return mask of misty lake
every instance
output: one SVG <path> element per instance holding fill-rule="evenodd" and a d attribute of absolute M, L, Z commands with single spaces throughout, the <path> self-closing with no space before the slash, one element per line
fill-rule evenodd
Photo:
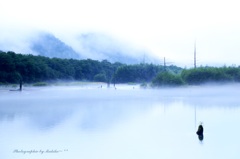
<path fill-rule="evenodd" d="M 143 89 L 136 85 L 116 85 L 117 89 L 105 87 L 101 88 L 97 85 L 81 86 L 25 87 L 22 92 L 14 91 L 10 91 L 4 88 L 0 88 L 0 159 L 50 159 L 174 159 L 178 158 L 187 159 L 213 159 L 240 158 L 240 85 L 235 83 L 234 85 L 191 86 L 187 87 L 175 88 Z M 196 134 L 198 126 L 202 121 L 204 129 L 204 138 L 201 142 Z"/>

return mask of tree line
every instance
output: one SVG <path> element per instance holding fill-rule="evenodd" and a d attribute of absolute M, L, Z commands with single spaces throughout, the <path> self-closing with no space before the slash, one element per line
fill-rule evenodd
<path fill-rule="evenodd" d="M 189 85 L 197 85 L 207 83 L 214 83 L 235 82 L 240 82 L 240 67 L 235 67 L 233 66 L 229 67 L 225 66 L 221 67 L 211 67 L 205 66 L 207 67 L 202 67 L 187 69 L 183 69 L 180 74 L 175 74 L 168 72 L 162 72 L 157 75 L 152 81 L 152 85 L 155 86 L 170 86 Z"/>
<path fill-rule="evenodd" d="M 72 59 L 48 58 L 49 57 L 29 55 L 17 54 L 13 52 L 4 52 L 0 51 L 0 83 L 4 84 L 19 83 L 19 81 L 23 81 L 24 83 L 49 82 L 57 80 L 68 80 L 105 82 L 109 84 L 112 83 L 128 83 L 132 82 L 139 83 L 151 83 L 152 86 L 170 86 L 189 85 L 193 85 L 211 82 L 240 82 L 240 67 L 235 67 L 233 66 L 229 67 L 225 66 L 221 67 L 200 67 L 188 69 L 183 69 L 174 65 L 168 66 L 142 63 L 129 65 L 117 62 L 113 63 L 106 60 L 101 61 L 89 59 L 78 60 Z"/>
<path fill-rule="evenodd" d="M 99 60 L 86 59 L 80 60 L 70 59 L 50 58 L 42 56 L 27 55 L 21 54 L 17 54 L 13 52 L 4 52 L 0 51 L 0 83 L 6 84 L 11 83 L 17 83 L 21 80 L 25 83 L 30 83 L 50 81 L 61 80 L 93 81 L 111 83 L 143 82 L 151 82 L 154 77 L 160 72 L 162 72 L 166 69 L 162 65 L 148 64 L 140 63 L 142 64 L 137 64 L 129 65 L 117 62 L 113 63 L 106 60 L 98 61 Z M 179 73 L 181 70 L 181 68 L 176 66 L 168 66 L 167 69 L 174 73 Z"/>

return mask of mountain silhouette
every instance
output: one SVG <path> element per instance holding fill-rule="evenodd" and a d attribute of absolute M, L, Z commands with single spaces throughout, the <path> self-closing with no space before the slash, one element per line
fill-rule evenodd
<path fill-rule="evenodd" d="M 80 59 L 80 54 L 73 50 L 73 48 L 67 45 L 63 42 L 57 38 L 53 35 L 48 33 L 41 33 L 41 34 L 31 42 L 31 47 L 30 49 L 34 52 L 35 52 L 39 55 L 48 57 L 53 58 L 53 57 L 60 58 L 67 58 Z"/>

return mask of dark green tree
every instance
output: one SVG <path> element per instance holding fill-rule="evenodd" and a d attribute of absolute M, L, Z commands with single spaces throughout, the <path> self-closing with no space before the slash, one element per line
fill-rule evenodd
<path fill-rule="evenodd" d="M 152 84 L 154 86 L 158 86 L 156 87 L 163 86 L 179 86 L 184 84 L 184 82 L 180 76 L 181 75 L 177 75 L 169 72 L 162 72 L 160 73 L 156 76 L 157 77 L 153 79 Z"/>

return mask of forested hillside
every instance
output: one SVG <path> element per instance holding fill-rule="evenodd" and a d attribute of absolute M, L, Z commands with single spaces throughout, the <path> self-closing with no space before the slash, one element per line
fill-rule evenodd
<path fill-rule="evenodd" d="M 190 84 L 199 84 L 209 82 L 240 82 L 240 67 L 232 67 L 234 66 L 228 67 L 224 66 L 222 67 L 201 67 L 190 69 L 184 69 L 181 74 L 182 79 L 187 83 Z"/>
<path fill-rule="evenodd" d="M 152 81 L 152 86 L 157 86 L 155 87 L 164 86 L 169 86 L 190 85 L 196 85 L 208 83 L 223 83 L 228 82 L 226 83 L 235 82 L 240 82 L 240 67 L 229 67 L 223 66 L 225 67 L 202 67 L 187 69 L 183 69 L 180 74 L 174 74 L 168 71 L 159 73 Z"/>
<path fill-rule="evenodd" d="M 100 61 L 88 59 L 81 60 L 69 59 L 51 58 L 40 56 L 29 55 L 17 54 L 13 52 L 0 52 L 0 83 L 18 83 L 20 79 L 26 83 L 41 82 L 45 81 L 64 80 L 92 81 L 98 81 L 110 83 L 142 82 L 150 82 L 159 72 L 163 72 L 164 70 L 168 70 L 172 72 L 179 73 L 181 68 L 174 66 L 164 67 L 160 65 L 148 64 L 137 64 L 129 65 L 121 63 L 111 63 L 106 60 Z"/>
<path fill-rule="evenodd" d="M 49 57 L 40 56 L 17 54 L 13 52 L 0 52 L 0 84 L 18 83 L 21 79 L 24 83 L 45 82 L 61 80 L 93 81 L 111 83 L 118 83 L 139 82 L 137 83 L 151 82 L 153 86 L 174 86 L 187 84 L 192 85 L 201 84 L 209 82 L 240 82 L 240 67 L 201 67 L 189 69 L 182 69 L 176 66 L 166 66 L 142 63 L 129 65 L 117 62 L 111 63 L 106 60 L 100 61 L 88 59 L 79 60 L 73 59 L 47 58 Z"/>

